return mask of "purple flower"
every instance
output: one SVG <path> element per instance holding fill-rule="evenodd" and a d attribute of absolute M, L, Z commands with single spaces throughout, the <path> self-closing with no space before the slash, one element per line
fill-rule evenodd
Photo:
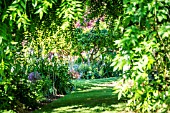
<path fill-rule="evenodd" d="M 33 80 L 34 78 L 34 74 L 32 73 L 30 73 L 28 77 L 29 80 Z"/>
<path fill-rule="evenodd" d="M 49 52 L 48 57 L 50 61 L 54 56 L 54 53 L 53 52 Z"/>
<path fill-rule="evenodd" d="M 28 81 L 29 80 L 33 82 L 37 81 L 35 80 L 40 80 L 41 79 L 40 72 L 39 74 L 36 70 L 36 72 L 31 72 L 28 77 Z"/>

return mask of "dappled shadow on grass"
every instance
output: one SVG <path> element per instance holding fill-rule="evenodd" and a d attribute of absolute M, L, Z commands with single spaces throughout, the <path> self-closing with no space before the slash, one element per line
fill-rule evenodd
<path fill-rule="evenodd" d="M 112 89 L 113 87 L 106 86 L 112 84 L 113 81 L 117 81 L 116 80 L 115 78 L 111 78 L 109 79 L 91 80 L 80 80 L 74 81 L 74 82 L 76 86 L 76 90 L 69 94 L 51 103 L 46 106 L 45 106 L 40 110 L 39 110 L 34 113 L 65 113 L 72 112 L 70 113 L 81 112 L 85 113 L 98 112 L 111 112 L 111 113 L 115 112 L 119 112 L 123 110 L 124 104 L 126 101 L 125 99 L 119 100 L 118 99 L 116 94 L 113 94 L 113 90 Z"/>
<path fill-rule="evenodd" d="M 74 80 L 73 82 L 75 86 L 75 89 L 78 91 L 90 89 L 93 87 L 98 87 L 103 85 L 104 86 L 104 84 L 111 84 L 114 82 L 118 81 L 120 79 L 117 77 L 113 77 L 111 78 L 98 79 L 86 80 Z M 108 85 L 105 85 L 106 86 Z"/>
<path fill-rule="evenodd" d="M 83 92 L 77 92 L 67 95 L 63 98 L 61 98 L 57 100 L 46 106 L 40 111 L 38 112 L 55 113 L 74 112 L 82 112 L 80 111 L 87 112 L 94 112 L 111 111 L 117 111 L 118 113 L 118 109 L 117 108 L 123 107 L 123 103 L 127 100 L 117 100 L 117 95 L 115 95 L 112 93 L 112 89 L 108 88 L 102 88 L 104 89 L 99 89 Z"/>

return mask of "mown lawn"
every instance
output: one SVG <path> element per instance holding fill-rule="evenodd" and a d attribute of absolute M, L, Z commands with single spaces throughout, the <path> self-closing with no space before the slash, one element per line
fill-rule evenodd
<path fill-rule="evenodd" d="M 107 113 L 119 113 L 123 111 L 124 111 L 125 104 L 124 104 L 126 100 L 119 100 L 117 99 L 117 95 L 113 93 L 114 82 L 118 79 L 116 78 L 107 78 L 106 79 L 102 79 L 82 80 L 74 80 L 73 82 L 75 85 L 75 91 L 72 92 L 72 93 L 65 96 L 56 100 L 49 104 L 45 106 L 41 109 L 33 112 L 34 113 L 76 113 L 94 113 L 98 112 Z"/>

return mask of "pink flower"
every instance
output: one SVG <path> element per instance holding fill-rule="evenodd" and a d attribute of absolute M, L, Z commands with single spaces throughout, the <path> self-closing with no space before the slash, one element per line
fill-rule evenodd
<path fill-rule="evenodd" d="M 81 26 L 80 21 L 79 21 L 75 23 L 75 27 L 78 28 Z"/>
<path fill-rule="evenodd" d="M 24 40 L 21 42 L 22 46 L 25 46 L 26 45 L 28 41 L 26 40 Z"/>
<path fill-rule="evenodd" d="M 88 23 L 86 24 L 88 28 L 91 28 L 93 24 L 92 24 L 91 20 L 90 22 L 86 22 Z"/>
<path fill-rule="evenodd" d="M 104 16 L 99 19 L 103 22 L 104 22 Z"/>

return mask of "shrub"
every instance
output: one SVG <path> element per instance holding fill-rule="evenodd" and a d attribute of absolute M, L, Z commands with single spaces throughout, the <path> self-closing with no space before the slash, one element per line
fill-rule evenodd
<path fill-rule="evenodd" d="M 53 81 L 56 91 L 57 89 L 57 94 L 67 94 L 71 92 L 74 86 L 73 85 L 71 82 L 71 76 L 69 74 L 68 70 L 68 66 L 63 64 L 59 64 L 55 70 L 56 73 L 53 75 L 54 79 L 53 80 L 55 81 Z"/>

